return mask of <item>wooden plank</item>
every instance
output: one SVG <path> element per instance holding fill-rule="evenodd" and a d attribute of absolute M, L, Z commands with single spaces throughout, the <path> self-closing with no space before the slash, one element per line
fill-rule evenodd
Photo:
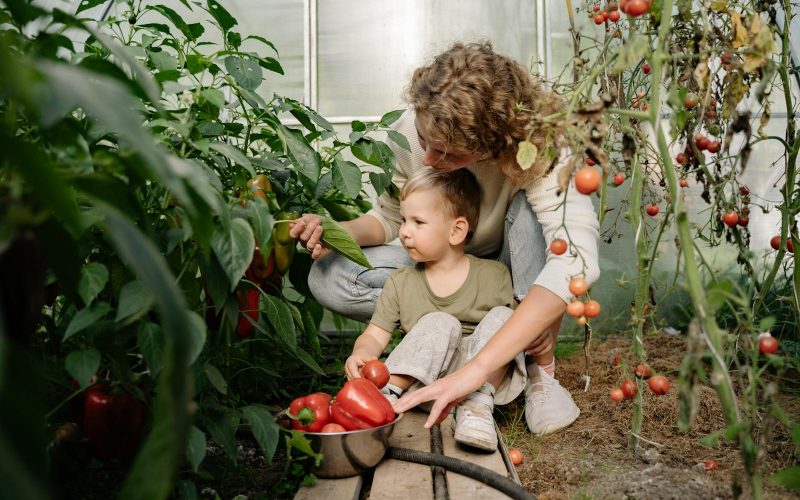
<path fill-rule="evenodd" d="M 508 477 L 508 472 L 499 450 L 492 453 L 482 453 L 473 449 L 469 449 L 455 442 L 452 429 L 453 418 L 451 414 L 441 425 L 444 453 L 447 456 L 471 462 L 492 470 L 503 476 Z M 471 500 L 492 500 L 500 498 L 510 498 L 489 486 L 465 476 L 449 471 L 447 475 L 448 488 L 450 497 L 454 499 L 467 498 Z"/>
<path fill-rule="evenodd" d="M 370 493 L 370 500 L 433 500 L 432 476 L 430 467 L 409 462 L 385 459 L 376 467 Z M 397 425 L 390 439 L 390 446 L 399 447 L 422 451 L 430 451 L 430 435 L 429 430 L 424 428 L 424 423 L 427 418 L 427 414 L 414 411 L 404 413 L 404 417 Z"/>
<path fill-rule="evenodd" d="M 358 500 L 360 494 L 362 482 L 362 475 L 352 477 L 339 479 L 318 479 L 315 485 L 311 487 L 301 487 L 295 496 L 293 500 L 317 500 L 321 498 L 349 500 Z"/>

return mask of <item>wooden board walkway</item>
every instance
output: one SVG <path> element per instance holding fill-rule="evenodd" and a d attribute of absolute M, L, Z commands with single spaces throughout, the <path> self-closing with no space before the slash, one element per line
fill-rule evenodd
<path fill-rule="evenodd" d="M 330 500 L 358 500 L 366 497 L 372 500 L 434 500 L 432 467 L 414 463 L 386 458 L 372 471 L 359 476 L 341 479 L 319 479 L 314 487 L 301 487 L 293 500 L 309 500 L 323 498 Z M 499 450 L 491 454 L 471 451 L 455 443 L 451 429 L 452 421 L 452 415 L 440 424 L 445 455 L 474 463 L 492 470 L 518 483 L 519 479 L 507 456 L 507 450 L 501 436 Z M 430 431 L 423 426 L 428 414 L 413 411 L 407 413 L 397 425 L 390 439 L 390 446 L 430 452 Z M 446 476 L 449 495 L 451 499 L 490 500 L 509 498 L 500 492 L 482 483 L 456 473 L 447 471 Z"/>

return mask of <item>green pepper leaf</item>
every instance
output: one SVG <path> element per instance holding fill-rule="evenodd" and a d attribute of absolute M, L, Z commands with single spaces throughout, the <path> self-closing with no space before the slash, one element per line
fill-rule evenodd
<path fill-rule="evenodd" d="M 230 290 L 234 290 L 251 262 L 255 246 L 255 239 L 250 225 L 242 219 L 237 218 L 232 220 L 227 230 L 220 225 L 216 229 L 212 237 L 211 246 L 218 261 L 228 277 Z"/>
<path fill-rule="evenodd" d="M 63 337 L 63 341 L 67 340 L 77 333 L 94 324 L 113 309 L 105 302 L 99 302 L 78 311 L 72 319 Z"/>
<path fill-rule="evenodd" d="M 226 32 L 238 24 L 237 23 L 236 19 L 230 15 L 230 13 L 214 0 L 208 0 L 207 4 L 209 12 L 219 24 L 223 31 Z"/>
<path fill-rule="evenodd" d="M 108 282 L 109 276 L 109 272 L 106 266 L 100 263 L 90 263 L 82 268 L 80 281 L 78 285 L 78 293 L 86 305 L 91 304 L 99 293 L 103 290 Z"/>
<path fill-rule="evenodd" d="M 132 316 L 137 316 L 142 314 L 148 310 L 153 303 L 153 299 L 144 284 L 137 280 L 134 280 L 127 283 L 121 288 L 118 308 L 115 320 L 117 323 Z"/>
<path fill-rule="evenodd" d="M 369 269 L 374 269 L 365 256 L 362 249 L 345 229 L 336 222 L 327 217 L 320 217 L 323 230 L 323 234 L 321 240 L 324 245 L 332 249 L 346 257 L 352 261 Z"/>
<path fill-rule="evenodd" d="M 206 455 L 207 449 L 207 442 L 206 435 L 200 429 L 193 425 L 189 429 L 189 436 L 186 453 L 186 457 L 192 466 L 192 470 L 197 473 L 200 465 L 203 461 Z"/>
<path fill-rule="evenodd" d="M 250 425 L 252 432 L 263 452 L 268 462 L 271 462 L 279 440 L 280 428 L 271 413 L 265 407 L 253 405 L 242 408 L 242 413 Z"/>
<path fill-rule="evenodd" d="M 92 376 L 96 373 L 100 366 L 101 360 L 101 354 L 95 349 L 72 351 L 65 359 L 65 367 L 68 373 L 80 384 L 81 388 L 86 389 L 89 385 Z"/>
<path fill-rule="evenodd" d="M 209 362 L 204 363 L 204 370 L 207 377 L 209 381 L 216 390 L 225 396 L 227 394 L 228 386 L 226 380 L 222 374 L 217 367 L 213 365 Z"/>

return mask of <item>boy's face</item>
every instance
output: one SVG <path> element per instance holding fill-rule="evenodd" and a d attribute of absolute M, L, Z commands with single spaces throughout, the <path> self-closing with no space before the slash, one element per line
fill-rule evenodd
<path fill-rule="evenodd" d="M 402 220 L 399 232 L 399 239 L 413 260 L 417 262 L 424 262 L 440 260 L 451 247 L 451 238 L 456 220 L 447 213 L 444 202 L 438 193 L 428 190 L 414 192 L 400 202 L 400 212 Z"/>

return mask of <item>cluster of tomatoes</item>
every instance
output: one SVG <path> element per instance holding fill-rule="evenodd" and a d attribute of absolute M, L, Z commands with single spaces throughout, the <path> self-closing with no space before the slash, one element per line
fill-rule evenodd
<path fill-rule="evenodd" d="M 389 382 L 390 373 L 386 365 L 378 360 L 370 360 L 361 369 L 361 378 L 349 380 L 337 394 L 335 399 L 326 393 L 320 392 L 297 398 L 291 402 L 287 413 L 294 429 L 305 432 L 324 433 L 334 433 L 368 429 L 381 426 L 393 421 L 396 415 L 389 401 L 379 390 Z"/>
<path fill-rule="evenodd" d="M 615 23 L 619 21 L 621 17 L 620 11 L 634 17 L 640 16 L 648 12 L 651 7 L 651 0 L 621 0 L 619 4 L 615 3 L 608 3 L 604 9 L 597 5 L 593 6 L 592 12 L 589 14 L 589 18 L 598 26 L 603 24 L 609 21 Z"/>
<path fill-rule="evenodd" d="M 616 3 L 609 3 L 604 10 L 598 5 L 594 5 L 592 13 L 589 17 L 591 18 L 596 25 L 600 25 L 608 21 L 615 23 L 620 20 L 621 16 Z"/>
<path fill-rule="evenodd" d="M 580 297 L 584 295 L 588 290 L 588 284 L 584 278 L 580 277 L 573 277 L 569 284 L 569 291 L 577 298 L 568 304 L 567 309 L 567 313 L 571 316 L 576 318 L 579 325 L 582 326 L 586 324 L 588 318 L 593 318 L 599 315 L 601 311 L 601 307 L 598 301 L 590 299 L 585 302 L 581 301 Z"/>
<path fill-rule="evenodd" d="M 669 393 L 670 384 L 668 379 L 661 375 L 652 375 L 652 369 L 645 363 L 640 363 L 634 368 L 634 373 L 637 379 L 647 380 L 649 389 L 656 395 L 663 395 Z M 621 383 L 619 387 L 612 390 L 609 395 L 612 400 L 616 401 L 620 401 L 633 398 L 638 392 L 638 387 L 636 382 L 630 379 L 624 379 Z"/>
<path fill-rule="evenodd" d="M 731 228 L 738 226 L 746 227 L 749 223 L 749 215 L 750 211 L 748 206 L 750 202 L 749 196 L 750 192 L 748 186 L 741 186 L 739 189 L 741 196 L 743 206 L 738 212 L 733 209 L 726 211 L 721 217 L 724 224 Z"/>

